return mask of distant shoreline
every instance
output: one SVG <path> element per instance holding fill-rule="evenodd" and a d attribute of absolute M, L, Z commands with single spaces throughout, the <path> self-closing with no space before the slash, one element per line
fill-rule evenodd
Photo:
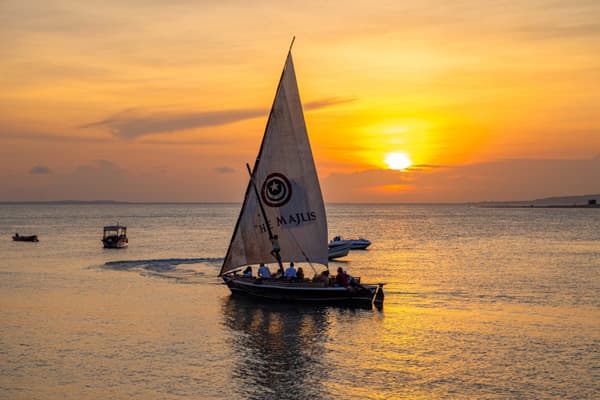
<path fill-rule="evenodd" d="M 523 208 L 527 209 L 534 208 L 591 208 L 600 209 L 600 204 L 583 204 L 579 205 L 575 204 L 576 205 L 537 205 L 533 204 L 527 205 L 504 205 L 498 204 L 500 205 L 478 205 L 482 208 Z"/>
<path fill-rule="evenodd" d="M 371 202 L 341 202 L 337 201 L 331 202 L 326 202 L 326 205 L 390 205 L 413 206 L 427 205 L 428 206 L 465 206 L 485 208 L 600 208 L 600 194 L 587 194 L 588 195 L 552 197 L 530 200 L 480 201 L 448 202 Z M 242 201 L 125 201 L 104 199 L 92 200 L 70 200 L 31 201 L 4 201 L 0 200 L 0 205 L 117 205 L 121 204 L 128 205 L 160 204 L 171 205 L 192 205 L 196 204 L 211 205 L 239 205 Z"/>
<path fill-rule="evenodd" d="M 128 204 L 132 205 L 139 204 L 238 204 L 241 202 L 215 202 L 199 201 L 195 202 L 159 201 L 128 201 L 106 200 L 93 200 L 89 201 L 79 200 L 60 200 L 58 201 L 0 201 L 0 205 L 28 204 L 51 205 L 98 205 L 105 204 L 109 205 L 118 204 Z"/>

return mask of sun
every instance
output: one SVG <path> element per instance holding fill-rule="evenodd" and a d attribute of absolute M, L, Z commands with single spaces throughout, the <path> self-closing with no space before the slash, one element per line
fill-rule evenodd
<path fill-rule="evenodd" d="M 406 153 L 398 152 L 392 152 L 390 153 L 386 153 L 385 160 L 384 160 L 387 165 L 389 169 L 397 170 L 401 170 L 411 166 L 412 162 L 409 157 Z"/>

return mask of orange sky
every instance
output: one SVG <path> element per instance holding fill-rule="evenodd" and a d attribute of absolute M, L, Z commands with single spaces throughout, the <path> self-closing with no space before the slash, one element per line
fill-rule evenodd
<path fill-rule="evenodd" d="M 523 199 L 548 196 L 600 192 L 600 3 L 593 1 L 567 2 L 551 1 L 511 2 L 484 1 L 346 2 L 343 8 L 337 2 L 256 2 L 132 1 L 0 1 L 0 200 L 113 199 L 135 201 L 241 201 L 247 180 L 244 164 L 255 159 L 289 42 L 295 34 L 294 57 L 308 129 L 326 201 L 463 201 Z M 415 166 L 403 171 L 388 170 L 384 160 L 390 152 L 405 153 Z"/>

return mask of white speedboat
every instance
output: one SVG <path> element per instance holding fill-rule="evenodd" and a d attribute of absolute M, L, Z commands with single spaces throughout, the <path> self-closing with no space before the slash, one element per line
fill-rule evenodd
<path fill-rule="evenodd" d="M 363 250 L 370 246 L 371 242 L 368 240 L 363 238 L 355 239 L 344 239 L 340 236 L 335 236 L 329 243 L 329 247 L 330 249 L 348 244 L 352 250 Z"/>
<path fill-rule="evenodd" d="M 349 252 L 350 248 L 350 244 L 343 244 L 345 245 L 333 246 L 329 245 L 328 248 L 328 259 L 330 260 L 339 258 L 347 256 Z"/>

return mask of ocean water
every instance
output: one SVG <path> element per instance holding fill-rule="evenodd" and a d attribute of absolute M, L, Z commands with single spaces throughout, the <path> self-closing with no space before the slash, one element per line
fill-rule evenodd
<path fill-rule="evenodd" d="M 375 205 L 327 205 L 330 235 L 365 236 L 374 243 L 367 251 L 355 251 L 331 267 L 342 266 L 366 282 L 387 282 L 384 308 L 370 310 L 268 303 L 264 304 L 233 297 L 216 276 L 235 224 L 239 205 L 217 204 L 0 204 L 0 399 L 94 399 L 117 398 L 162 399 L 520 399 L 600 399 L 600 211 L 592 209 L 490 209 L 465 206 Z M 127 224 L 130 247 L 121 251 L 101 248 L 102 225 Z M 13 232 L 39 235 L 40 243 L 11 242 Z"/>

